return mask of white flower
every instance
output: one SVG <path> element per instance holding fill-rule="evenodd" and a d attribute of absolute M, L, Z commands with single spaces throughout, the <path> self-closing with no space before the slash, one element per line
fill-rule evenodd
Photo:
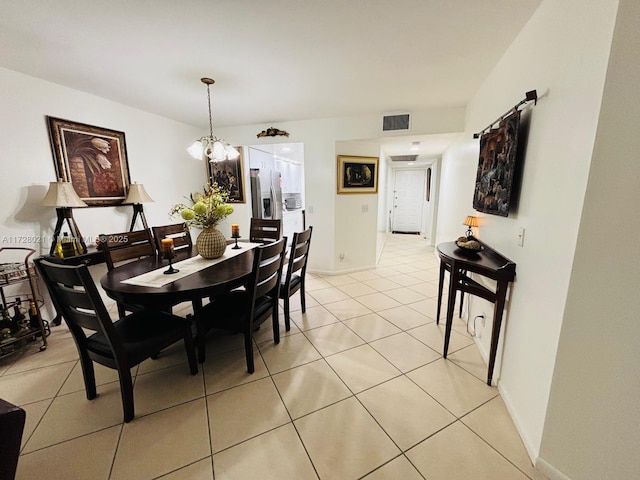
<path fill-rule="evenodd" d="M 94 147 L 100 151 L 105 154 L 109 152 L 110 151 L 110 147 L 109 143 L 105 140 L 100 138 L 93 138 L 92 137 L 91 142 Z"/>
<path fill-rule="evenodd" d="M 96 154 L 96 159 L 101 167 L 104 169 L 108 169 L 112 166 L 109 160 L 102 154 Z"/>

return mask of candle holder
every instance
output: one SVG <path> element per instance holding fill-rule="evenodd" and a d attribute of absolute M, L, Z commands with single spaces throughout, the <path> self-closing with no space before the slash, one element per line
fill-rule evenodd
<path fill-rule="evenodd" d="M 242 247 L 238 245 L 238 239 L 241 238 L 239 235 L 233 235 L 235 236 L 231 237 L 235 239 L 235 246 L 231 247 L 233 249 L 241 249 Z"/>
<path fill-rule="evenodd" d="M 175 256 L 175 251 L 172 249 L 164 251 L 163 252 L 163 258 L 169 260 L 169 268 L 165 271 L 162 273 L 167 274 L 172 274 L 180 272 L 178 271 L 180 270 L 174 268 L 172 264 L 172 260 Z"/>

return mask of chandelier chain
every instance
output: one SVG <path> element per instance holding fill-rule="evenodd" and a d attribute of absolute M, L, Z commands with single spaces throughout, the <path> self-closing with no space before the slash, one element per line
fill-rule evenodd
<path fill-rule="evenodd" d="M 212 121 L 211 101 L 210 96 L 210 86 L 208 83 L 207 85 L 208 104 L 209 110 L 209 117 L 210 133 L 210 137 L 213 138 Z"/>

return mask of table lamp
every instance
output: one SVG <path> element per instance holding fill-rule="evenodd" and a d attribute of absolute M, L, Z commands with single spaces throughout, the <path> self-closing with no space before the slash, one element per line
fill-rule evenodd
<path fill-rule="evenodd" d="M 133 205 L 134 215 L 133 215 L 130 227 L 130 231 L 134 230 L 137 217 L 140 215 L 144 229 L 149 229 L 144 212 L 142 203 L 153 202 L 153 201 L 146 191 L 143 185 L 135 182 L 129 185 L 129 190 L 126 198 L 123 203 Z"/>
<path fill-rule="evenodd" d="M 57 222 L 54 230 L 53 239 L 49 254 L 53 255 L 55 251 L 63 224 L 66 220 L 68 226 L 71 234 L 79 246 L 80 252 L 78 252 L 83 254 L 87 252 L 87 248 L 73 217 L 72 208 L 87 207 L 87 204 L 78 196 L 73 187 L 72 183 L 58 179 L 58 182 L 50 182 L 48 191 L 40 205 L 56 207 L 57 215 Z"/>
<path fill-rule="evenodd" d="M 463 225 L 469 226 L 464 236 L 468 237 L 472 236 L 473 232 L 472 231 L 472 227 L 477 227 L 479 226 L 478 222 L 478 218 L 474 216 L 467 216 L 463 223 Z"/>

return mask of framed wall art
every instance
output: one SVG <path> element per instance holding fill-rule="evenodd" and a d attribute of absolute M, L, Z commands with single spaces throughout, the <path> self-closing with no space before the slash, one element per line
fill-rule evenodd
<path fill-rule="evenodd" d="M 350 156 L 340 155 L 337 158 L 337 194 L 373 194 L 377 193 L 378 187 L 378 173 L 379 157 Z"/>
<path fill-rule="evenodd" d="M 124 132 L 121 132 L 48 116 L 46 116 L 57 178 L 71 182 L 78 196 L 90 206 L 111 206 L 121 204 L 126 197 L 130 183 L 130 178 Z"/>
<path fill-rule="evenodd" d="M 501 120 L 499 126 L 481 135 L 480 140 L 480 151 L 473 200 L 473 208 L 480 212 L 508 217 L 510 207 L 514 194 L 514 182 L 517 176 L 517 155 L 520 120 L 520 111 L 517 111 Z"/>
<path fill-rule="evenodd" d="M 235 203 L 246 203 L 244 184 L 243 171 L 242 166 L 243 162 L 242 147 L 235 147 L 240 154 L 238 158 L 234 160 L 227 160 L 215 162 L 207 162 L 207 170 L 209 181 L 217 183 L 222 188 L 229 192 L 229 201 Z"/>

